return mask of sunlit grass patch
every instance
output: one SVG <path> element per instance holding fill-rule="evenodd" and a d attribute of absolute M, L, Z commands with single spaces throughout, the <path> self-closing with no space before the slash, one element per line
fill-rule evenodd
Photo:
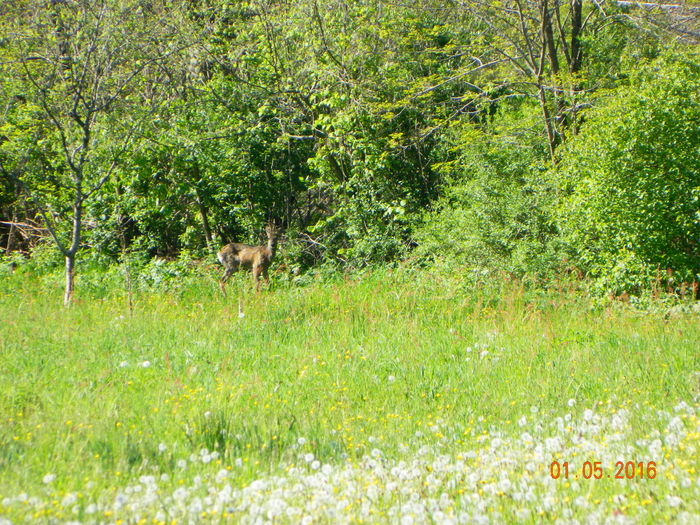
<path fill-rule="evenodd" d="M 67 310 L 56 297 L 34 293 L 31 284 L 6 281 L 0 289 L 0 313 L 7 321 L 0 339 L 0 514 L 13 520 L 50 519 L 95 522 L 125 520 L 272 520 L 298 523 L 306 517 L 327 522 L 350 521 L 456 522 L 576 519 L 652 521 L 673 517 L 690 522 L 699 516 L 698 414 L 700 329 L 697 316 L 644 314 L 623 308 L 594 308 L 579 297 L 508 287 L 498 290 L 472 290 L 458 282 L 396 273 L 298 288 L 278 285 L 273 291 L 224 299 L 212 293 L 209 279 L 179 295 L 155 291 L 136 294 L 133 315 L 117 290 L 100 300 L 87 296 Z M 614 479 L 616 461 L 657 464 L 656 478 Z M 600 462 L 605 474 L 601 479 L 575 479 L 585 462 Z M 552 479 L 549 466 L 554 461 L 569 463 L 570 479 Z"/>

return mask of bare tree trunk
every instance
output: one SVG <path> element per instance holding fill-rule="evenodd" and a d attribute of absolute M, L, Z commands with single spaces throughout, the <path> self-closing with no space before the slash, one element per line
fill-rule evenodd
<path fill-rule="evenodd" d="M 542 111 L 548 142 L 548 149 L 551 161 L 556 165 L 556 157 L 555 152 L 557 139 L 555 131 L 552 125 L 550 112 L 548 106 L 544 87 L 538 79 L 539 99 Z"/>
<path fill-rule="evenodd" d="M 199 211 L 201 216 L 203 229 L 208 250 L 211 251 L 213 244 L 213 238 L 211 229 L 208 217 L 208 211 L 201 197 L 199 190 L 196 190 L 196 200 Z"/>
<path fill-rule="evenodd" d="M 544 42 L 549 59 L 552 72 L 556 76 L 559 72 L 560 68 L 557 49 L 552 24 L 551 13 L 547 10 L 547 6 L 545 2 L 542 13 L 543 21 L 543 36 Z"/>
<path fill-rule="evenodd" d="M 65 255 L 66 280 L 65 287 L 64 302 L 64 306 L 68 306 L 72 303 L 74 284 L 74 272 L 75 254 L 76 253 Z"/>
<path fill-rule="evenodd" d="M 116 226 L 119 234 L 121 249 L 121 257 L 125 272 L 126 284 L 128 302 L 129 316 L 133 317 L 133 290 L 131 273 L 130 268 L 130 249 L 127 242 L 126 231 L 127 218 L 122 214 L 119 207 L 117 207 Z M 123 192 L 120 184 L 116 184 L 117 203 L 121 203 Z"/>
<path fill-rule="evenodd" d="M 16 228 L 15 223 L 19 222 L 18 221 L 17 210 L 13 208 L 12 218 L 8 234 L 7 242 L 6 247 L 6 254 L 9 255 L 13 250 L 15 245 L 14 238 L 15 240 Z"/>
<path fill-rule="evenodd" d="M 575 76 L 581 68 L 583 55 L 581 45 L 580 37 L 583 25 L 582 16 L 582 0 L 571 0 L 571 55 L 569 67 L 570 73 Z M 578 134 L 579 122 L 576 107 L 577 107 L 575 94 L 579 87 L 578 83 L 574 78 L 571 90 L 572 107 L 570 120 L 570 125 L 573 135 Z"/>
<path fill-rule="evenodd" d="M 583 25 L 582 18 L 582 0 L 571 0 L 571 41 L 570 45 L 571 53 L 571 61 L 569 67 L 571 73 L 575 73 L 579 71 L 581 66 L 582 56 L 580 37 Z"/>
<path fill-rule="evenodd" d="M 552 14 L 545 0 L 542 10 L 542 26 L 543 50 L 548 55 L 552 76 L 552 82 L 556 85 L 552 95 L 553 101 L 554 113 L 551 123 L 551 127 L 554 134 L 552 137 L 548 128 L 548 138 L 555 149 L 559 142 L 564 139 L 563 135 L 564 129 L 563 123 L 566 109 L 564 100 L 558 94 L 558 90 L 560 66 L 552 21 Z M 553 148 L 550 146 L 550 155 Z M 556 141 L 552 144 L 552 138 Z"/>
<path fill-rule="evenodd" d="M 66 262 L 66 281 L 64 299 L 64 306 L 69 306 L 73 299 L 74 285 L 75 263 L 76 255 L 80 247 L 82 223 L 82 193 L 80 189 L 80 182 L 78 182 L 78 188 L 76 200 L 74 207 L 73 225 L 72 234 L 72 243 L 69 249 L 64 251 Z"/>

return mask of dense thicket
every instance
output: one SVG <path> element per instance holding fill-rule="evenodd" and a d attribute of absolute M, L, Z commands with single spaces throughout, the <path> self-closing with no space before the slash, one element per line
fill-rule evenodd
<path fill-rule="evenodd" d="M 682 280 L 694 280 L 699 273 L 700 175 L 698 164 L 698 9 L 690 3 L 655 9 L 630 3 L 545 0 L 469 2 L 304 0 L 294 1 L 12 0 L 0 6 L 0 240 L 5 254 L 37 252 L 47 242 L 66 260 L 68 301 L 74 264 L 79 255 L 109 264 L 125 256 L 204 256 L 229 240 L 257 241 L 265 221 L 275 220 L 287 230 L 283 248 L 288 269 L 295 271 L 326 263 L 359 266 L 411 257 L 468 270 L 497 270 L 544 275 L 568 267 L 590 275 L 606 289 L 634 291 L 670 268 Z"/>

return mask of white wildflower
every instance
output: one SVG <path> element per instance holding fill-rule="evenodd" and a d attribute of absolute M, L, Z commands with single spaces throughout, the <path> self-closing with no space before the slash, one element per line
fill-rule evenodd
<path fill-rule="evenodd" d="M 62 499 L 61 504 L 62 506 L 67 507 L 72 505 L 76 503 L 78 498 L 76 494 L 74 493 L 69 493 Z"/>
<path fill-rule="evenodd" d="M 671 495 L 666 496 L 666 500 L 669 506 L 674 508 L 680 506 L 683 502 L 681 498 L 677 496 Z"/>
<path fill-rule="evenodd" d="M 512 484 L 510 480 L 507 478 L 503 478 L 499 483 L 499 488 L 502 492 L 506 492 L 510 490 L 512 488 Z"/>
<path fill-rule="evenodd" d="M 679 411 L 690 411 L 691 407 L 684 401 L 682 401 L 674 407 L 674 411 L 678 412 Z"/>
<path fill-rule="evenodd" d="M 519 521 L 526 521 L 530 515 L 530 510 L 526 508 L 521 508 L 516 511 L 516 516 Z"/>
<path fill-rule="evenodd" d="M 216 476 L 216 480 L 217 482 L 221 482 L 225 480 L 229 475 L 229 471 L 225 469 L 220 469 Z"/>

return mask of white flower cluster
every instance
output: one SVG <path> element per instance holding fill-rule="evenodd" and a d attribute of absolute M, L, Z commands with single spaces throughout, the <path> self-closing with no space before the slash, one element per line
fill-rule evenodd
<path fill-rule="evenodd" d="M 299 437 L 295 445 L 297 462 L 281 466 L 278 472 L 237 487 L 238 472 L 211 463 L 220 456 L 204 448 L 179 463 L 173 477 L 184 475 L 188 463 L 197 469 L 184 484 L 167 474 L 142 476 L 135 482 L 92 501 L 78 500 L 74 493 L 64 496 L 62 502 L 76 517 L 83 516 L 86 522 L 107 522 L 150 520 L 199 523 L 206 519 L 246 523 L 346 523 L 355 522 L 416 524 L 421 523 L 484 523 L 556 521 L 563 523 L 630 523 L 655 521 L 660 506 L 665 517 L 679 523 L 700 523 L 700 478 L 692 465 L 673 457 L 697 458 L 697 436 L 700 432 L 699 411 L 683 403 L 672 413 L 659 413 L 663 426 L 642 439 L 635 438 L 628 409 L 605 412 L 598 407 L 585 409 L 577 419 L 570 414 L 546 422 L 539 417 L 537 406 L 518 421 L 518 433 L 511 435 L 499 431 L 484 432 L 476 447 L 460 450 L 456 443 L 447 450 L 443 442 L 426 444 L 427 437 L 417 444 L 413 456 L 391 459 L 391 454 L 377 447 L 359 460 L 347 459 L 339 464 L 327 463 L 310 451 L 298 451 L 308 440 Z M 657 462 L 656 479 L 580 479 L 583 461 L 601 462 L 606 474 L 615 474 L 614 464 L 620 460 Z M 0 510 L 21 507 L 31 513 L 48 505 L 48 501 L 22 494 L 2 500 Z M 569 462 L 569 479 L 554 479 L 549 472 L 553 460 Z M 57 476 L 48 473 L 43 480 L 50 490 Z M 605 483 L 604 497 L 595 484 Z M 237 457 L 233 464 L 242 467 L 245 462 Z"/>
<path fill-rule="evenodd" d="M 465 361 L 471 361 L 472 352 L 481 360 L 488 359 L 495 363 L 507 352 L 507 348 L 493 345 L 492 342 L 496 335 L 488 334 L 488 342 L 484 343 L 478 343 L 473 346 L 468 346 L 465 350 L 466 356 Z"/>

